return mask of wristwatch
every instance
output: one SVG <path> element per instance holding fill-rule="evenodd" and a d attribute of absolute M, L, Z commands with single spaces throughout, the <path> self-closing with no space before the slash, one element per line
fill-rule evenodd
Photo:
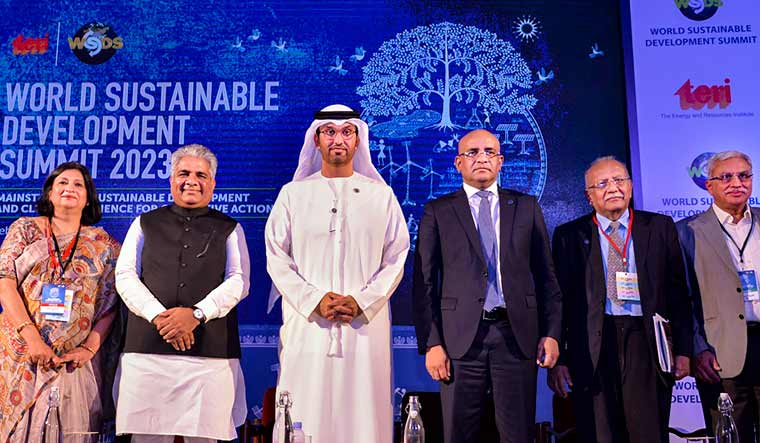
<path fill-rule="evenodd" d="M 193 311 L 193 317 L 201 323 L 205 323 L 206 319 L 205 315 L 201 309 L 195 306 L 192 307 Z"/>

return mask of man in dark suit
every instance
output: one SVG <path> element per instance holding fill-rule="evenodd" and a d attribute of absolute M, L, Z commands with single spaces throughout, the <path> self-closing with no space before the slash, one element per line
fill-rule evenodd
<path fill-rule="evenodd" d="M 611 157 L 603 157 L 593 162 L 585 174 L 586 195 L 593 208 L 593 212 L 556 228 L 553 239 L 553 251 L 563 298 L 563 347 L 559 364 L 549 371 L 548 381 L 550 388 L 563 397 L 567 395 L 568 385 L 572 387 L 572 396 L 580 440 L 585 443 L 602 442 L 666 442 L 673 382 L 687 375 L 692 348 L 691 307 L 675 224 L 670 217 L 629 208 L 632 191 L 631 179 L 625 165 Z M 674 359 L 672 374 L 663 372 L 659 366 L 653 318 L 657 314 L 669 321 Z"/>
<path fill-rule="evenodd" d="M 474 130 L 460 140 L 455 165 L 463 178 L 463 189 L 427 203 L 420 223 L 415 257 L 413 301 L 419 352 L 425 355 L 427 369 L 433 379 L 440 381 L 446 443 L 478 441 L 479 425 L 487 390 L 492 388 L 497 426 L 501 442 L 525 443 L 533 440 L 537 363 L 543 367 L 553 367 L 558 357 L 558 343 L 561 326 L 561 297 L 555 276 L 544 219 L 536 198 L 496 187 L 496 179 L 503 162 L 498 139 L 486 130 Z"/>

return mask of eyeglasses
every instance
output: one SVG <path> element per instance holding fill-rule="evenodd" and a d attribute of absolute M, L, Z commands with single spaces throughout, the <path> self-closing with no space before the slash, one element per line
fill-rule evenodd
<path fill-rule="evenodd" d="M 329 139 L 334 139 L 338 133 L 345 139 L 349 139 L 355 135 L 357 131 L 355 129 L 346 127 L 338 131 L 334 128 L 318 129 L 316 134 L 322 134 Z"/>
<path fill-rule="evenodd" d="M 594 184 L 590 185 L 585 189 L 596 189 L 603 190 L 607 188 L 613 182 L 617 187 L 621 187 L 625 183 L 632 179 L 629 177 L 616 177 L 614 178 L 601 180 Z"/>
<path fill-rule="evenodd" d="M 735 173 L 729 172 L 716 176 L 711 177 L 706 180 L 711 181 L 719 181 L 725 184 L 729 184 L 733 179 L 733 177 L 737 177 L 742 183 L 749 182 L 753 175 L 751 171 L 743 171 Z"/>
<path fill-rule="evenodd" d="M 489 159 L 501 155 L 501 153 L 490 149 L 480 150 L 476 149 L 472 149 L 459 154 L 457 156 L 462 156 L 469 159 L 473 160 L 477 158 L 483 154 Z"/>

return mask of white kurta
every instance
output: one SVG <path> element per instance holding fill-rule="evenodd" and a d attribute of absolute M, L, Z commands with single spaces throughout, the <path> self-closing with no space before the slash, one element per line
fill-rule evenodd
<path fill-rule="evenodd" d="M 312 443 L 388 443 L 392 442 L 391 327 L 388 299 L 400 282 L 409 246 L 409 236 L 403 214 L 391 188 L 356 173 L 350 178 L 327 179 L 317 173 L 304 180 L 289 183 L 283 187 L 273 207 L 265 229 L 267 269 L 282 298 L 283 325 L 280 331 L 280 370 L 277 393 L 286 389 L 293 395 L 292 419 L 303 422 L 304 433 L 313 436 Z M 313 312 L 324 295 L 330 291 L 354 297 L 363 313 L 349 324 L 337 325 Z"/>
<path fill-rule="evenodd" d="M 236 427 L 244 423 L 247 413 L 243 374 L 238 359 L 208 358 L 191 356 L 126 353 L 121 356 L 113 391 L 116 408 L 116 433 L 177 435 L 225 440 L 237 438 Z M 150 321 L 166 309 L 140 280 L 141 259 L 144 237 L 138 217 L 132 224 L 125 238 L 116 268 L 116 283 L 119 294 L 131 312 Z M 226 269 L 224 281 L 197 304 L 208 320 L 226 316 L 248 293 L 250 269 L 248 250 L 242 227 L 238 224 L 226 241 Z"/>

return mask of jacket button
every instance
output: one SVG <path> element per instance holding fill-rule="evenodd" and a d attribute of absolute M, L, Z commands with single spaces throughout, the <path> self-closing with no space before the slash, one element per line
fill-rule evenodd
<path fill-rule="evenodd" d="M 184 249 L 188 249 L 189 247 L 189 245 L 185 244 L 183 246 Z"/>
<path fill-rule="evenodd" d="M 738 316 L 740 320 L 744 320 L 744 318 L 745 318 L 743 314 L 739 314 L 739 316 Z"/>
<path fill-rule="evenodd" d="M 178 286 L 181 288 L 185 287 L 187 285 L 183 282 L 180 282 Z"/>
<path fill-rule="evenodd" d="M 187 267 L 187 263 L 182 263 L 181 266 L 182 268 L 186 268 Z"/>
<path fill-rule="evenodd" d="M 488 277 L 488 273 L 487 271 L 483 271 L 482 273 L 482 277 L 486 278 Z"/>
<path fill-rule="evenodd" d="M 737 288 L 736 290 L 739 294 L 740 292 L 741 294 L 742 290 L 741 288 Z"/>
<path fill-rule="evenodd" d="M 186 232 L 190 232 L 191 229 L 189 227 L 185 227 L 184 230 Z"/>
<path fill-rule="evenodd" d="M 186 217 L 185 218 L 186 221 L 190 221 L 191 219 L 192 218 L 188 216 Z"/>

